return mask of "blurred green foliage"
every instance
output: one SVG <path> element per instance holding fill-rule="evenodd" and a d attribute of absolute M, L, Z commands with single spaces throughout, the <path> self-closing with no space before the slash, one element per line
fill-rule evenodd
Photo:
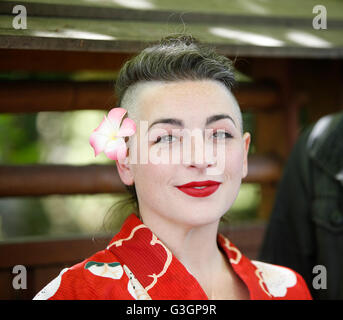
<path fill-rule="evenodd" d="M 6 239 L 9 238 L 30 236 L 45 235 L 49 234 L 51 227 L 51 222 L 49 217 L 42 206 L 39 198 L 4 198 L 0 200 L 0 209 L 1 229 L 0 238 Z"/>
<path fill-rule="evenodd" d="M 39 154 L 38 133 L 36 129 L 36 114 L 0 114 L 0 164 L 22 164 L 35 163 L 39 162 Z M 42 206 L 39 199 L 35 198 L 0 198 L 0 216 L 1 222 L 0 239 L 11 237 L 48 234 L 51 226 L 50 220 Z"/>
<path fill-rule="evenodd" d="M 0 162 L 3 164 L 14 164 L 37 163 L 39 158 L 38 134 L 36 128 L 36 114 L 0 114 L 0 144 L 1 148 L 0 157 Z"/>

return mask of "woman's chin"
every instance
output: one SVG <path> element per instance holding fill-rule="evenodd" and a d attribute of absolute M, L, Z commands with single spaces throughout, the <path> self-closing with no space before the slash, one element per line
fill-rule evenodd
<path fill-rule="evenodd" d="M 223 214 L 216 212 L 211 212 L 211 210 L 204 210 L 204 208 L 201 208 L 201 210 L 196 210 L 196 207 L 191 210 L 181 212 L 179 211 L 176 216 L 175 214 L 174 217 L 174 221 L 178 224 L 183 226 L 192 227 L 199 227 L 219 222 L 219 221 Z"/>

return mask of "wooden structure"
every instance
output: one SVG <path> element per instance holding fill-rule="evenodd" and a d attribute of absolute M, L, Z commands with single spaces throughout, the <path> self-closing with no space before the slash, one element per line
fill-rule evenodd
<path fill-rule="evenodd" d="M 215 7 L 211 1 L 177 1 L 155 0 L 126 1 L 46 0 L 21 1 L 1 1 L 0 6 L 0 72 L 61 72 L 70 73 L 85 70 L 117 72 L 121 65 L 134 54 L 151 43 L 170 33 L 185 31 L 191 33 L 201 41 L 216 47 L 218 51 L 233 59 L 238 70 L 249 77 L 252 81 L 239 83 L 234 92 L 243 110 L 254 113 L 256 121 L 255 143 L 257 152 L 249 158 L 249 174 L 245 182 L 253 182 L 262 184 L 262 200 L 260 215 L 267 218 L 273 204 L 275 188 L 282 171 L 282 166 L 299 132 L 299 111 L 307 116 L 308 121 L 314 121 L 323 115 L 343 108 L 343 36 L 343 4 L 334 0 L 325 1 L 325 6 L 328 14 L 327 29 L 317 30 L 313 28 L 315 0 L 297 2 L 277 0 L 255 4 L 239 1 L 216 1 Z M 12 242 L 0 243 L 0 298 L 30 298 L 64 266 L 78 262 L 106 245 L 107 237 L 96 242 L 86 239 L 43 240 L 28 243 Z M 0 197 L 37 196 L 55 194 L 117 193 L 125 190 L 118 177 L 113 176 L 112 167 L 98 165 L 78 166 L 36 165 L 15 166 L 3 163 L 0 167 Z M 0 113 L 8 113 L 94 109 L 108 109 L 116 104 L 112 84 L 108 81 L 53 81 L 16 80 L 0 82 Z M 262 239 L 264 225 L 230 230 L 230 237 L 250 258 L 255 258 Z M 27 265 L 29 273 L 27 290 L 14 290 L 11 285 L 13 265 Z M 13 24 L 13 8 L 17 5 L 23 5 L 27 12 L 27 29 L 14 29 Z"/>

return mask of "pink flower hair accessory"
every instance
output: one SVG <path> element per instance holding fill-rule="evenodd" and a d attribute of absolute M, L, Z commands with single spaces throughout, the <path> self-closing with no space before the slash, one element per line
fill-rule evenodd
<path fill-rule="evenodd" d="M 133 135 L 136 131 L 136 125 L 134 121 L 130 118 L 126 118 L 122 121 L 127 111 L 122 108 L 114 108 L 109 111 L 107 118 L 105 114 L 103 121 L 93 132 L 90 137 L 89 141 L 94 150 L 96 157 L 99 153 L 104 152 L 107 157 L 112 160 L 125 160 L 127 152 L 127 147 L 125 142 L 125 138 Z"/>

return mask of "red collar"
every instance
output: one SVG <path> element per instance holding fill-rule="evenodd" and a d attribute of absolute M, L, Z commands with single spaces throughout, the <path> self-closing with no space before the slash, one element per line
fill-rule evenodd
<path fill-rule="evenodd" d="M 122 264 L 127 266 L 141 285 L 152 299 L 187 300 L 208 299 L 206 294 L 196 279 L 172 253 L 153 233 L 150 229 L 139 220 L 135 214 L 131 214 L 125 221 L 121 229 L 112 240 L 107 248 L 117 257 Z M 249 291 L 251 299 L 268 299 L 270 296 L 259 272 L 255 265 L 238 250 L 227 238 L 218 233 L 217 242 L 219 247 L 223 249 L 231 264 L 233 269 L 246 285 Z"/>

